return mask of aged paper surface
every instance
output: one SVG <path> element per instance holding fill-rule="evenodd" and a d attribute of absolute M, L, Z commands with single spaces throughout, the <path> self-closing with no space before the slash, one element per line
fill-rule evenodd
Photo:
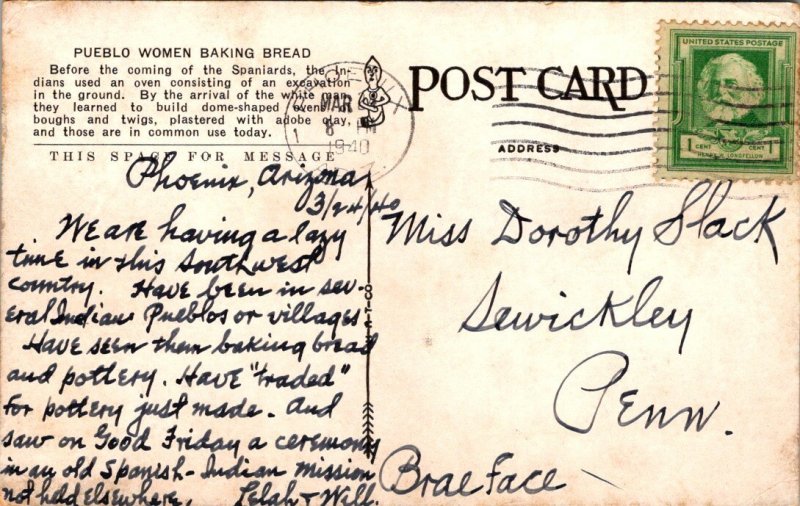
<path fill-rule="evenodd" d="M 5 2 L 2 13 L 2 261 L 0 265 L 0 504 L 153 505 L 638 504 L 798 504 L 798 255 L 800 227 L 796 154 L 798 6 L 782 4 L 391 4 Z"/>

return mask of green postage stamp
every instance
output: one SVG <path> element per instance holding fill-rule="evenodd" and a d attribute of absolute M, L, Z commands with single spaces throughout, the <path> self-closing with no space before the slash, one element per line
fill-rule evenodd
<path fill-rule="evenodd" d="M 710 178 L 795 180 L 797 171 L 797 53 L 798 27 L 785 25 L 726 25 L 715 23 L 670 23 L 661 24 L 658 54 L 658 124 L 657 132 L 658 176 L 675 178 Z"/>

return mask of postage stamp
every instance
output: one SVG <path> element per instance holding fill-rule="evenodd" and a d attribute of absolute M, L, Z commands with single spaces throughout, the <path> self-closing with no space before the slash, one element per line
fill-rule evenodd
<path fill-rule="evenodd" d="M 662 22 L 659 34 L 658 61 L 658 121 L 656 149 L 658 160 L 657 176 L 668 178 L 712 178 L 778 180 L 797 180 L 797 83 L 797 49 L 798 27 L 785 25 L 738 25 Z"/>

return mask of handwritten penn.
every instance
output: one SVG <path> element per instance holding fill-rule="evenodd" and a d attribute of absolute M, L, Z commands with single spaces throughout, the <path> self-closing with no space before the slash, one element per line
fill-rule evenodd
<path fill-rule="evenodd" d="M 607 101 L 615 112 L 626 110 L 617 102 L 637 99 L 645 94 L 647 87 L 647 75 L 641 69 L 634 67 L 586 67 L 587 78 L 576 65 L 569 74 L 565 74 L 561 66 L 550 66 L 538 72 L 535 89 L 544 98 L 550 100 L 580 100 Z M 514 95 L 516 80 L 532 70 L 521 67 L 503 67 L 479 66 L 471 74 L 462 67 L 452 66 L 442 71 L 430 66 L 411 66 L 412 80 L 412 90 L 411 111 L 423 111 L 420 101 L 420 92 L 430 92 L 438 87 L 442 95 L 451 102 L 470 97 L 474 101 L 488 101 L 494 97 L 498 88 L 504 87 L 503 94 L 499 101 L 515 102 L 520 99 Z M 553 77 L 563 75 L 569 77 L 566 86 L 562 88 L 552 87 L 556 81 Z M 611 85 L 619 81 L 618 94 L 614 92 Z"/>

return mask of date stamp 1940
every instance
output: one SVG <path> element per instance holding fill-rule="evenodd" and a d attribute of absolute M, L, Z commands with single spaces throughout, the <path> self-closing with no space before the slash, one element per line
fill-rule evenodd
<path fill-rule="evenodd" d="M 731 25 L 669 22 L 661 24 L 659 44 L 659 84 L 657 144 L 658 162 L 658 176 L 676 178 L 715 178 L 780 180 L 796 180 L 796 107 L 798 92 L 796 84 L 798 26 Z"/>

